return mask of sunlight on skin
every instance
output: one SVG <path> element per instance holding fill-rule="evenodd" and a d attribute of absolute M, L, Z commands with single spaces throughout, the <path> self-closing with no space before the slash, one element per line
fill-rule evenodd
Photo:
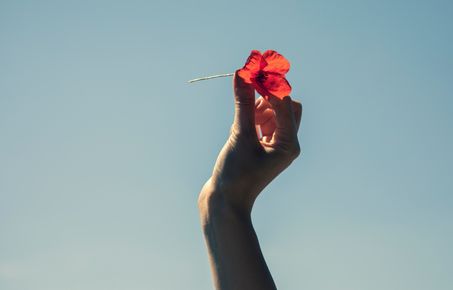
<path fill-rule="evenodd" d="M 222 290 L 245 289 L 250 290 L 277 289 L 261 252 L 258 240 L 251 221 L 251 213 L 254 202 L 260 192 L 298 156 L 300 151 L 297 135 L 302 113 L 302 107 L 300 103 L 294 101 L 288 96 L 281 100 L 271 96 L 268 101 L 261 97 L 255 101 L 254 87 L 243 82 L 242 78 L 236 75 L 234 83 L 235 99 L 235 117 L 230 136 L 218 157 L 211 177 L 206 183 L 200 193 L 199 200 L 199 205 L 202 228 L 205 236 L 214 283 L 217 289 Z M 255 128 L 260 128 L 261 134 Z"/>

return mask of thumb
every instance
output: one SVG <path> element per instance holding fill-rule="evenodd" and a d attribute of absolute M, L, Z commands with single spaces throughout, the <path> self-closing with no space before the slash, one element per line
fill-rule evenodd
<path fill-rule="evenodd" d="M 236 70 L 234 77 L 234 84 L 235 110 L 235 114 L 233 127 L 238 133 L 243 134 L 256 134 L 255 125 L 255 94 L 254 89 L 252 85 L 245 82 L 244 79 L 240 77 Z"/>

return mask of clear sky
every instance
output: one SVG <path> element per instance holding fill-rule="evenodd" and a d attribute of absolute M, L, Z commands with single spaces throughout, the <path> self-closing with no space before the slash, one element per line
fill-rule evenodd
<path fill-rule="evenodd" d="M 275 49 L 291 60 L 292 69 L 287 76 L 293 87 L 293 97 L 303 102 L 304 109 L 300 137 L 303 155 L 263 192 L 256 204 L 252 217 L 266 258 L 279 289 L 294 290 L 452 290 L 453 281 L 453 108 L 453 1 L 441 1 L 314 1 L 11 1 L 0 0 L 0 290 L 78 290 L 213 289 L 195 202 L 200 188 L 209 175 L 216 157 L 229 132 L 233 113 L 231 79 L 218 79 L 188 85 L 188 79 L 211 74 L 231 72 L 242 66 L 251 49 Z"/>

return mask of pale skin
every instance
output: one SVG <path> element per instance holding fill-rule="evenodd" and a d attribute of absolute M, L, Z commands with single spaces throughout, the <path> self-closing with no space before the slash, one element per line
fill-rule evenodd
<path fill-rule="evenodd" d="M 269 101 L 262 98 L 255 100 L 255 93 L 253 87 L 242 80 L 236 73 L 233 84 L 235 103 L 235 115 L 229 138 L 219 154 L 211 176 L 200 191 L 198 203 L 202 228 L 205 237 L 214 285 L 217 290 L 266 290 L 277 289 L 264 259 L 251 219 L 251 213 L 255 200 L 263 189 L 298 157 L 300 153 L 300 148 L 297 136 L 302 114 L 302 107 L 300 103 L 292 100 L 288 95 L 282 100 L 269 95 Z M 263 137 L 259 139 L 255 125 L 260 125 Z"/>

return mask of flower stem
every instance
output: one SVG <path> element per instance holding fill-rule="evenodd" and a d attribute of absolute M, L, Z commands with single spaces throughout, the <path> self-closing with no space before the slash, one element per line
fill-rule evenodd
<path fill-rule="evenodd" d="M 235 74 L 233 73 L 226 73 L 228 74 L 223 74 L 215 75 L 204 77 L 193 79 L 188 81 L 188 83 L 191 83 L 199 81 L 212 79 L 216 78 L 232 76 Z"/>

